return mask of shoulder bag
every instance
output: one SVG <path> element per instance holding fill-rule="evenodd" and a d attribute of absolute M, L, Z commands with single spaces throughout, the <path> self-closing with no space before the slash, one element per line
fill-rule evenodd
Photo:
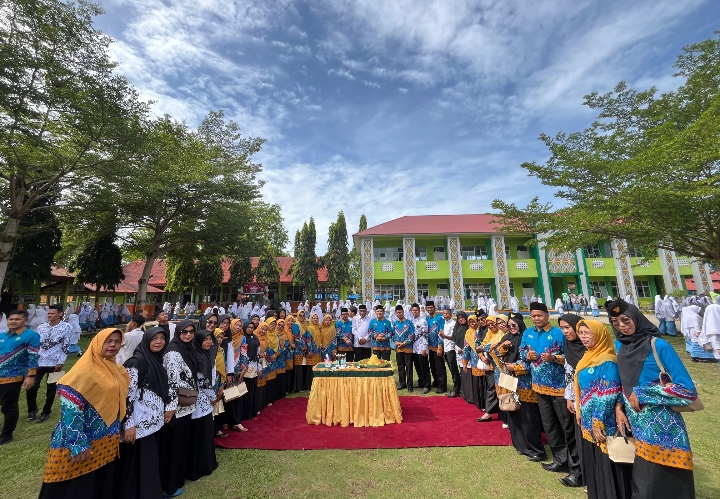
<path fill-rule="evenodd" d="M 661 386 L 666 386 L 673 383 L 671 376 L 665 369 L 659 358 L 655 345 L 657 338 L 653 337 L 651 340 L 651 345 L 653 354 L 660 371 L 659 382 Z M 704 405 L 698 396 L 691 404 L 684 406 L 670 406 L 671 409 L 677 412 L 696 412 L 704 409 Z"/>
<path fill-rule="evenodd" d="M 635 458 L 635 439 L 624 435 L 620 435 L 619 429 L 614 436 L 607 435 L 606 440 L 609 460 L 618 463 L 633 463 Z"/>
<path fill-rule="evenodd" d="M 198 392 L 197 390 L 192 390 L 185 388 L 180 387 L 178 390 L 178 404 L 184 406 L 189 406 L 193 405 L 197 402 Z"/>

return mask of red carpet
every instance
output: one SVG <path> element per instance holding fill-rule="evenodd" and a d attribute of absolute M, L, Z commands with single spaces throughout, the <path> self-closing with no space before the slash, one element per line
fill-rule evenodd
<path fill-rule="evenodd" d="M 262 410 L 261 415 L 254 420 L 242 422 L 250 431 L 243 433 L 229 431 L 229 437 L 215 440 L 217 446 L 230 449 L 296 450 L 401 448 L 434 447 L 489 446 L 511 445 L 509 430 L 502 429 L 501 422 L 496 419 L 488 423 L 479 423 L 475 420 L 482 414 L 477 408 L 460 398 L 406 396 L 400 398 L 403 416 L 403 424 L 392 424 L 374 428 L 363 428 L 317 425 L 308 425 L 305 419 L 307 398 L 285 398 Z"/>

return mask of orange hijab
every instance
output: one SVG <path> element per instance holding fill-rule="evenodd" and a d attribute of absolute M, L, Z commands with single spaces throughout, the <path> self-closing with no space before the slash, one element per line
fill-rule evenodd
<path fill-rule="evenodd" d="M 268 326 L 265 322 L 261 322 L 258 326 L 257 331 L 257 335 L 260 342 L 260 346 L 262 352 L 268 347 L 268 340 L 269 330 Z"/>
<path fill-rule="evenodd" d="M 68 373 L 64 375 L 58 383 L 69 387 L 81 394 L 98 413 L 108 427 L 118 419 L 122 421 L 126 413 L 126 401 L 130 378 L 125 368 L 117 364 L 115 357 L 107 358 L 102 358 L 102 348 L 104 343 L 110 335 L 116 332 L 120 333 L 121 338 L 125 335 L 120 329 L 112 328 L 107 328 L 100 331 L 92 340 L 86 351 Z"/>
<path fill-rule="evenodd" d="M 306 317 L 306 314 L 304 310 L 302 310 L 297 313 L 297 317 L 295 323 L 299 326 L 300 332 L 300 336 L 302 336 L 309 328 L 309 323 L 307 319 L 303 321 L 300 321 L 300 317 Z"/>
<path fill-rule="evenodd" d="M 310 319 L 310 323 L 308 326 L 308 330 L 309 330 L 314 341 L 318 348 L 322 348 L 322 337 L 320 320 L 321 320 L 317 313 L 312 313 Z M 318 321 L 319 321 L 318 325 L 312 324 L 312 316 L 318 317 Z"/>
<path fill-rule="evenodd" d="M 335 326 L 332 321 L 332 317 L 328 314 L 326 314 L 323 319 L 320 328 L 322 344 L 322 348 L 326 348 L 336 337 L 337 333 Z M 330 318 L 330 324 L 325 327 L 325 319 Z"/>
<path fill-rule="evenodd" d="M 574 376 L 574 384 L 576 408 L 576 414 L 579 419 L 580 413 L 580 390 L 578 376 L 581 370 L 591 367 L 598 366 L 608 361 L 617 363 L 617 357 L 613 341 L 605 325 L 595 320 L 589 320 L 583 319 L 577 325 L 578 331 L 581 326 L 587 326 L 592 332 L 596 343 L 588 350 L 577 364 Z"/>
<path fill-rule="evenodd" d="M 288 340 L 292 349 L 295 349 L 295 339 L 292 330 L 292 326 L 286 317 L 285 324 L 285 331 L 286 337 Z M 293 316 L 289 316 L 287 317 L 291 317 Z M 295 324 L 295 322 L 292 323 Z M 294 322 L 294 317 L 293 320 Z"/>
<path fill-rule="evenodd" d="M 233 341 L 233 347 L 235 352 L 239 351 L 242 345 L 244 337 L 243 324 L 241 319 L 232 319 L 230 322 L 230 331 L 232 335 Z M 239 322 L 241 326 L 240 329 L 237 333 L 234 329 Z"/>

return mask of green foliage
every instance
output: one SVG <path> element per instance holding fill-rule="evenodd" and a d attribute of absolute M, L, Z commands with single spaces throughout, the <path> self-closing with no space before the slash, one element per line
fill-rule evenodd
<path fill-rule="evenodd" d="M 273 248 L 268 245 L 260 254 L 257 267 L 255 269 L 255 276 L 258 282 L 266 284 L 273 283 L 280 283 L 280 274 L 281 270 L 274 254 Z"/>
<path fill-rule="evenodd" d="M 300 286 L 304 286 L 306 297 L 312 300 L 318 287 L 318 278 L 317 273 L 319 266 L 318 259 L 316 253 L 316 230 L 314 220 L 311 216 L 309 223 L 304 223 L 303 228 L 295 235 L 294 259 L 290 271 L 293 277 L 293 284 Z"/>
<path fill-rule="evenodd" d="M 0 80 L 0 201 L 4 207 L 2 213 L 3 230 L 0 234 L 0 284 L 16 243 L 23 235 L 19 229 L 20 221 L 44 199 L 77 185 L 87 177 L 137 158 L 140 143 L 143 139 L 141 123 L 149 107 L 138 100 L 137 93 L 126 79 L 114 73 L 115 64 L 107 57 L 110 38 L 92 26 L 92 17 L 101 13 L 99 6 L 89 2 L 69 3 L 58 0 L 1 0 L 0 5 L 0 66 L 2 73 Z"/>
<path fill-rule="evenodd" d="M 221 286 L 223 281 L 223 273 L 222 264 L 219 259 L 213 259 L 196 263 L 195 268 L 196 281 L 198 285 L 208 288 Z"/>
<path fill-rule="evenodd" d="M 359 224 L 359 228 L 358 232 L 361 232 L 367 229 L 367 219 L 365 215 L 363 213 L 360 218 Z"/>
<path fill-rule="evenodd" d="M 165 275 L 166 283 L 165 290 L 172 293 L 181 293 L 186 289 L 191 287 L 197 284 L 197 275 L 195 267 L 195 262 L 191 255 L 180 252 L 175 252 L 167 255 L 165 259 Z"/>
<path fill-rule="evenodd" d="M 103 235 L 88 242 L 71 267 L 71 271 L 76 272 L 75 282 L 79 284 L 87 283 L 95 285 L 99 293 L 101 287 L 112 291 L 124 278 L 122 267 L 122 253 L 113 235 Z"/>
<path fill-rule="evenodd" d="M 239 255 L 232 258 L 232 263 L 229 270 L 230 276 L 229 284 L 234 287 L 240 287 L 247 283 L 252 281 L 255 273 L 252 267 L 251 257 L 248 255 Z"/>
<path fill-rule="evenodd" d="M 535 199 L 524 209 L 497 199 L 492 206 L 501 212 L 495 219 L 505 232 L 540 233 L 551 248 L 570 250 L 611 238 L 626 239 L 629 245 L 651 254 L 660 247 L 716 264 L 720 263 L 720 153 L 718 145 L 720 130 L 720 42 L 717 37 L 684 48 L 675 65 L 678 71 L 674 76 L 683 78 L 684 82 L 677 90 L 657 96 L 655 87 L 645 91 L 634 91 L 621 82 L 608 94 L 593 93 L 585 97 L 585 105 L 598 111 L 598 119 L 586 130 L 569 134 L 559 133 L 554 137 L 543 134 L 540 138 L 550 150 L 551 157 L 545 164 L 523 163 L 523 168 L 546 185 L 558 188 L 556 196 L 566 202 L 568 206 L 556 209 Z"/>
<path fill-rule="evenodd" d="M 322 263 L 327 269 L 327 283 L 329 287 L 340 289 L 341 286 L 351 284 L 351 280 L 349 272 L 349 267 L 350 259 L 348 249 L 348 236 L 345 218 L 341 210 L 336 221 L 329 226 L 328 243 L 328 250 L 322 259 Z"/>

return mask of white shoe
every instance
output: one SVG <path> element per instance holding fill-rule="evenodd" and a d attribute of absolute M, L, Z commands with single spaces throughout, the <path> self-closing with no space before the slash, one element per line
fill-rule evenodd
<path fill-rule="evenodd" d="M 503 423 L 502 426 L 503 429 L 507 429 L 510 427 L 507 424 Z"/>

